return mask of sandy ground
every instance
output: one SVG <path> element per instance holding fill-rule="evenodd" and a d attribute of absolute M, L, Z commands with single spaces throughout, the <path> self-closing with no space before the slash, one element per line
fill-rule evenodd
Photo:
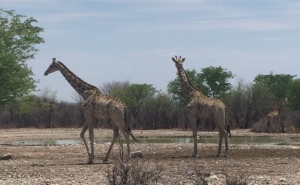
<path fill-rule="evenodd" d="M 244 181 L 248 184 L 300 184 L 300 146 L 297 142 L 290 145 L 270 145 L 266 146 L 246 145 L 229 145 L 229 157 L 215 157 L 217 150 L 217 145 L 211 144 L 198 144 L 198 152 L 199 156 L 195 158 L 190 157 L 193 150 L 193 144 L 179 143 L 181 144 L 131 144 L 131 151 L 142 151 L 144 155 L 144 159 L 132 159 L 129 163 L 145 165 L 143 169 L 154 169 L 154 167 L 162 167 L 163 171 L 159 174 L 161 178 L 158 182 L 161 184 L 196 184 L 201 180 L 199 173 L 209 173 L 215 179 L 212 184 L 224 184 L 226 177 Z M 117 162 L 119 157 L 119 144 L 116 144 L 113 149 L 108 163 L 103 163 L 102 161 L 110 143 L 100 144 L 95 144 L 95 164 L 91 165 L 87 165 L 87 155 L 84 145 L 80 144 L 73 145 L 53 146 L 18 146 L 10 145 L 16 141 L 48 139 L 78 139 L 81 128 L 59 129 L 38 129 L 30 128 L 28 129 L 0 129 L 0 155 L 10 153 L 13 157 L 9 160 L 0 160 L 0 184 L 108 184 L 108 176 Z M 191 136 L 191 131 L 167 130 L 136 130 L 132 132 L 137 138 L 144 137 L 177 136 Z M 300 135 L 294 134 L 258 134 L 252 133 L 247 130 L 232 130 L 233 137 L 238 136 L 243 136 L 292 137 L 299 137 Z M 104 129 L 95 129 L 95 138 L 107 138 L 112 137 L 112 131 Z M 205 136 L 216 136 L 218 132 L 198 132 L 198 135 Z"/>

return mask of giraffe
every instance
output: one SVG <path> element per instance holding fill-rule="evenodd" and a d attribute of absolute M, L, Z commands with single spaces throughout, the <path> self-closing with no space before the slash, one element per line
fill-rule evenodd
<path fill-rule="evenodd" d="M 82 105 L 86 119 L 86 123 L 89 129 L 93 129 L 93 119 L 108 119 L 113 127 L 113 138 L 111 144 L 103 161 L 107 161 L 112 148 L 115 142 L 119 137 L 119 130 L 121 131 L 125 138 L 127 146 L 127 155 L 129 159 L 130 155 L 129 135 L 136 141 L 135 137 L 133 135 L 130 131 L 130 129 L 125 127 L 124 120 L 124 109 L 126 105 L 120 100 L 116 98 L 113 98 L 100 92 L 96 90 L 88 90 L 84 92 L 84 93 L 87 98 Z M 89 163 L 91 163 L 94 157 L 93 137 L 91 137 L 91 154 L 89 153 L 89 149 L 87 145 L 86 141 L 83 136 L 84 143 L 89 156 Z"/>
<path fill-rule="evenodd" d="M 285 117 L 284 118 L 284 113 L 285 107 L 287 103 L 288 99 L 286 98 L 284 98 L 284 99 L 281 103 L 279 107 L 273 111 L 272 111 L 267 114 L 267 121 L 268 129 L 268 133 L 270 133 L 271 128 L 269 127 L 275 123 L 277 127 L 280 122 L 280 121 L 284 121 Z"/>
<path fill-rule="evenodd" d="M 225 154 L 224 156 L 228 157 L 228 143 L 227 136 L 231 137 L 230 128 L 228 124 L 227 126 L 226 119 L 226 106 L 221 100 L 205 96 L 203 93 L 192 84 L 183 67 L 183 63 L 185 60 L 185 58 L 175 56 L 175 59 L 173 56 L 172 58 L 178 71 L 179 76 L 181 85 L 181 90 L 183 94 L 189 101 L 187 107 L 188 120 L 190 124 L 193 133 L 194 143 L 194 151 L 192 157 L 197 157 L 197 132 L 196 123 L 197 119 L 202 118 L 209 118 L 213 120 L 217 127 L 219 132 L 219 141 L 217 157 L 219 157 L 221 152 L 222 139 L 225 138 Z"/>
<path fill-rule="evenodd" d="M 73 72 L 68 69 L 62 62 L 58 61 L 54 58 L 53 57 L 53 61 L 45 72 L 44 75 L 46 76 L 51 73 L 58 71 L 60 71 L 65 78 L 69 83 L 81 96 L 85 101 L 89 98 L 89 94 L 84 92 L 89 91 L 93 91 L 99 93 L 97 94 L 102 94 L 100 90 L 96 87 L 84 81 L 80 78 L 76 76 Z M 93 161 L 94 156 L 93 151 L 94 151 L 93 142 L 94 137 L 93 126 L 90 122 L 89 125 L 85 122 L 80 133 L 80 136 L 83 141 L 84 142 L 87 149 L 88 154 L 89 158 L 88 163 L 92 163 Z M 84 135 L 88 128 L 89 130 L 89 137 L 91 142 L 91 146 L 92 154 L 89 153 L 86 143 Z M 88 120 L 94 119 L 91 121 L 93 122 L 95 118 L 87 117 L 89 115 L 85 115 L 87 121 Z M 107 160 L 108 156 L 107 154 L 107 157 L 103 160 Z M 129 131 L 131 130 L 127 129 L 129 133 Z"/>

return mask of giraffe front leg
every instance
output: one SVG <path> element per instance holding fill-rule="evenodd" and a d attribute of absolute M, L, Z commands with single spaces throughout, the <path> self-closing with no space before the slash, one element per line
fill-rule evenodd
<path fill-rule="evenodd" d="M 189 120 L 191 127 L 193 135 L 194 145 L 194 151 L 192 155 L 192 157 L 198 157 L 197 150 L 197 130 L 196 123 L 196 119 L 193 118 L 193 116 L 189 116 Z"/>
<path fill-rule="evenodd" d="M 91 125 L 89 128 L 90 146 L 91 144 L 91 153 L 89 155 L 89 159 L 88 164 L 93 164 L 94 154 L 94 133 L 93 128 Z"/>
<path fill-rule="evenodd" d="M 90 159 L 91 154 L 90 154 L 88 146 L 86 140 L 84 136 L 85 133 L 88 128 L 88 127 L 87 123 L 85 123 L 80 134 L 81 139 L 82 139 L 84 144 L 86 148 L 87 153 L 89 157 L 89 161 Z"/>

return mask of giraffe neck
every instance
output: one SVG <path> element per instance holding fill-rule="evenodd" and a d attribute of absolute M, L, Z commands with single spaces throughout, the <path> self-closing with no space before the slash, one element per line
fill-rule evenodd
<path fill-rule="evenodd" d="M 59 62 L 59 69 L 62 74 L 72 87 L 85 99 L 84 92 L 88 90 L 94 90 L 92 89 L 99 91 L 101 93 L 99 89 L 98 88 L 94 86 L 89 84 L 78 77 L 71 71 L 61 62 Z"/>
<path fill-rule="evenodd" d="M 181 87 L 183 95 L 187 98 L 191 98 L 190 97 L 193 91 L 194 92 L 198 91 L 200 92 L 191 82 L 189 78 L 186 73 L 186 71 L 182 68 L 184 67 L 181 67 L 177 66 L 178 74 L 180 79 Z"/>
<path fill-rule="evenodd" d="M 280 115 L 283 110 L 284 108 L 284 103 L 282 103 L 277 110 L 278 110 L 278 112 Z"/>

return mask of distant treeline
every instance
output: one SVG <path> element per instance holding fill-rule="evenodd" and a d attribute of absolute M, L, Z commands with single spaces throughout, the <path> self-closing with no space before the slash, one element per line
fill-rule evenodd
<path fill-rule="evenodd" d="M 129 126 L 133 129 L 168 129 L 172 128 L 181 129 L 189 129 L 184 103 L 176 100 L 169 94 L 158 92 L 150 84 L 131 84 L 128 82 L 113 82 L 104 84 L 101 91 L 112 96 L 117 97 L 126 103 L 125 116 L 125 124 Z M 39 95 L 30 95 L 23 98 L 17 103 L 8 105 L 0 109 L 0 127 L 4 128 L 19 127 L 53 128 L 62 127 L 80 127 L 85 123 L 85 118 L 81 108 L 82 100 L 78 94 L 74 94 L 74 102 L 72 103 L 57 100 L 57 94 L 46 88 L 41 91 Z M 237 86 L 233 88 L 220 99 L 227 105 L 227 121 L 231 126 L 231 128 L 253 128 L 254 131 L 263 132 L 267 131 L 266 115 L 280 106 L 281 101 L 263 86 L 247 83 L 240 81 Z M 288 117 L 284 122 L 280 122 L 282 129 L 273 129 L 274 132 L 296 132 L 300 126 L 300 115 L 298 110 L 292 110 L 286 105 L 284 114 Z M 197 120 L 197 125 L 199 130 L 212 130 L 216 128 L 211 119 L 204 120 Z M 108 120 L 95 121 L 95 127 L 102 128 L 110 128 Z"/>

